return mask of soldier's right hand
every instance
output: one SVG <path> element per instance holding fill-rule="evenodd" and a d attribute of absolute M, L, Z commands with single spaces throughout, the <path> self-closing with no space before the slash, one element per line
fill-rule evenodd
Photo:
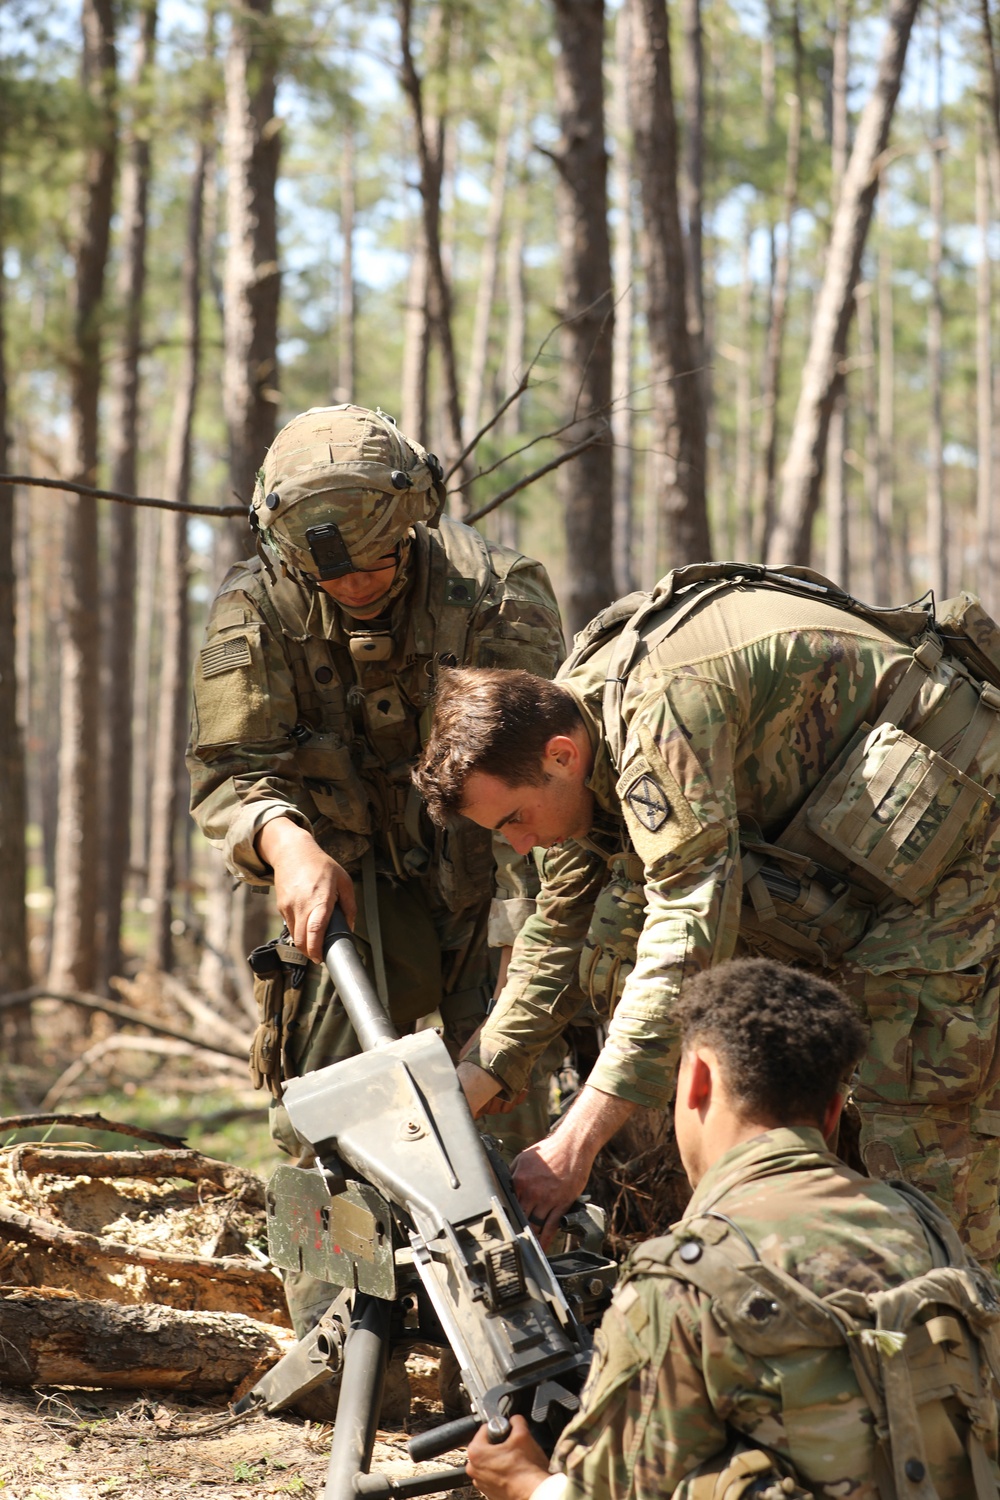
<path fill-rule="evenodd" d="M 352 929 L 356 919 L 356 900 L 353 883 L 347 871 L 320 848 L 311 833 L 286 818 L 280 817 L 269 821 L 257 836 L 256 845 L 259 856 L 273 868 L 276 902 L 293 944 L 315 962 L 322 962 L 322 941 L 335 906 L 340 904 Z"/>

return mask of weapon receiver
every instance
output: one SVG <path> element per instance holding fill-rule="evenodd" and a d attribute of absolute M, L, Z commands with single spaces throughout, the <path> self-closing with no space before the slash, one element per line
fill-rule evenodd
<path fill-rule="evenodd" d="M 390 1348 L 420 1342 L 452 1347 L 473 1414 L 411 1440 L 413 1459 L 431 1458 L 466 1441 L 483 1422 L 496 1442 L 507 1436 L 510 1416 L 519 1411 L 554 1438 L 576 1406 L 592 1350 L 587 1324 L 597 1317 L 614 1282 L 617 1267 L 598 1252 L 602 1226 L 582 1208 L 563 1221 L 580 1247 L 548 1260 L 515 1199 L 504 1164 L 487 1146 L 474 1124 L 448 1051 L 436 1030 L 399 1037 L 380 1003 L 338 907 L 323 942 L 326 964 L 363 1052 L 286 1083 L 283 1102 L 296 1132 L 316 1153 L 313 1168 L 280 1166 L 266 1190 L 270 1259 L 284 1270 L 303 1271 L 343 1289 L 314 1329 L 239 1402 L 236 1409 L 288 1407 L 306 1391 L 339 1375 L 341 1383 L 325 1500 L 351 1500 L 355 1496 L 414 1496 L 469 1483 L 462 1468 L 402 1480 L 368 1471 Z"/>

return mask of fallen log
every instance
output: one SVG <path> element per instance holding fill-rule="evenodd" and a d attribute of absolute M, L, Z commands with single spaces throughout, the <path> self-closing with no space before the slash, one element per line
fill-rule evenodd
<path fill-rule="evenodd" d="M 185 1294 L 188 1301 L 209 1302 L 217 1292 L 239 1300 L 242 1307 L 269 1320 L 283 1323 L 287 1320 L 282 1284 L 271 1271 L 249 1257 L 235 1256 L 217 1258 L 171 1253 L 121 1243 L 93 1234 L 57 1225 L 38 1216 L 21 1212 L 0 1203 L 0 1238 L 7 1266 L 14 1264 L 13 1247 L 17 1244 L 42 1248 L 47 1259 L 79 1265 L 83 1271 L 107 1273 L 109 1266 L 133 1266 L 142 1268 L 147 1277 L 158 1282 L 181 1282 L 193 1290 Z M 34 1265 L 29 1267 L 34 1285 L 50 1285 L 55 1279 L 53 1274 L 39 1275 Z"/>
<path fill-rule="evenodd" d="M 241 1314 L 184 1311 L 160 1305 L 137 1306 L 78 1299 L 69 1294 L 18 1288 L 0 1288 L 0 1386 L 66 1385 L 173 1392 L 200 1397 L 229 1394 L 244 1382 L 254 1383 L 291 1346 L 295 1336 Z"/>
<path fill-rule="evenodd" d="M 188 1181 L 209 1183 L 223 1192 L 241 1192 L 243 1202 L 250 1207 L 264 1209 L 265 1184 L 254 1173 L 189 1149 L 103 1152 L 82 1148 L 51 1147 L 29 1142 L 13 1148 L 10 1165 L 14 1171 L 32 1175 L 45 1173 L 70 1177 L 134 1178 L 159 1181 L 165 1178 L 178 1178 Z"/>

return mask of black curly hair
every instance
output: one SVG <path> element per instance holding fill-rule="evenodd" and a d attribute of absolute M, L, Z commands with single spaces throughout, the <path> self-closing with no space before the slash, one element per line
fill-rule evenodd
<path fill-rule="evenodd" d="M 768 960 L 735 960 L 704 971 L 684 986 L 674 1008 L 684 1050 L 702 1042 L 712 1048 L 721 1061 L 724 1080 L 736 1104 L 750 1116 L 780 1122 L 806 1119 L 821 1122 L 830 1100 L 864 1052 L 868 1030 L 846 996 L 828 981 Z"/>

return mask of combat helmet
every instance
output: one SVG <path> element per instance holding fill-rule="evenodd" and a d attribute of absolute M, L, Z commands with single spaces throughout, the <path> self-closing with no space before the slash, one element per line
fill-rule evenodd
<path fill-rule="evenodd" d="M 437 525 L 445 503 L 444 475 L 439 460 L 417 443 L 404 438 L 388 415 L 351 404 L 314 408 L 292 419 L 277 435 L 260 469 L 250 510 L 250 524 L 265 547 L 276 554 L 286 572 L 313 585 L 373 566 L 403 540 L 416 522 Z"/>

